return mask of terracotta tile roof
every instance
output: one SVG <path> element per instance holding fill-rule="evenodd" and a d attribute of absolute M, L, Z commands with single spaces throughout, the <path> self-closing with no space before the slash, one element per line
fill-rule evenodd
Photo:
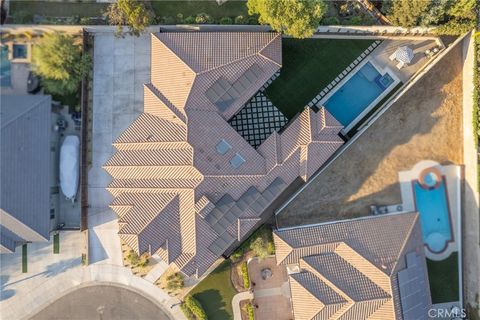
<path fill-rule="evenodd" d="M 180 33 L 163 33 L 152 35 L 152 72 L 151 83 L 144 86 L 144 111 L 113 144 L 117 151 L 103 167 L 114 178 L 107 189 L 113 196 L 112 209 L 118 213 L 120 220 L 120 237 L 139 253 L 158 253 L 166 262 L 174 264 L 188 275 L 202 275 L 229 246 L 242 239 L 261 222 L 261 213 L 299 176 L 306 180 L 344 143 L 337 134 L 341 128 L 338 122 L 323 109 L 316 113 L 310 109 L 306 110 L 282 134 L 274 133 L 256 150 L 229 125 L 228 118 L 240 109 L 281 67 L 281 35 L 274 33 L 252 33 L 184 32 Z M 217 147 L 223 140 L 229 147 L 220 152 Z M 234 159 L 244 159 L 234 166 Z"/>
<path fill-rule="evenodd" d="M 274 232 L 277 260 L 278 264 L 297 265 L 300 272 L 290 274 L 292 302 L 295 319 L 403 319 L 402 307 L 397 274 L 407 268 L 406 261 L 407 253 L 417 256 L 416 271 L 420 273 L 420 279 L 427 279 L 425 261 L 418 214 L 413 213 L 380 216 L 278 230 Z M 426 313 L 431 303 L 429 297 L 418 306 L 418 319 L 426 318 Z M 429 295 L 427 280 L 421 289 L 421 293 Z"/>

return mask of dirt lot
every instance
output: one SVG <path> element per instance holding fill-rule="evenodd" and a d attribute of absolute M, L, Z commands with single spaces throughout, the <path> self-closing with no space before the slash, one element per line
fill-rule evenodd
<path fill-rule="evenodd" d="M 401 203 L 401 198 L 397 172 L 409 169 L 419 161 L 425 159 L 435 160 L 442 164 L 462 164 L 462 55 L 461 48 L 457 47 L 446 56 L 425 76 L 417 82 L 415 86 L 408 91 L 320 175 L 311 183 L 277 216 L 278 226 L 283 227 L 315 223 L 370 214 L 370 205 L 381 205 Z"/>

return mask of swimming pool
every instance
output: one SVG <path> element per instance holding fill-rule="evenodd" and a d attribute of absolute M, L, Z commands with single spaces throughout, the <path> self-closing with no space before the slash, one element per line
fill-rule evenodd
<path fill-rule="evenodd" d="M 388 72 L 383 75 L 373 66 L 371 62 L 367 62 L 332 95 L 324 104 L 325 108 L 346 128 L 351 124 L 363 113 L 372 107 L 371 104 L 391 86 L 394 80 Z"/>
<path fill-rule="evenodd" d="M 0 49 L 0 86 L 4 87 L 6 86 L 10 86 L 11 84 L 11 63 L 8 58 L 8 47 L 6 46 L 1 46 Z"/>
<path fill-rule="evenodd" d="M 441 178 L 436 184 L 430 183 L 431 176 L 425 181 L 429 183 L 426 185 L 417 180 L 413 181 L 413 187 L 416 210 L 419 212 L 421 221 L 423 241 L 431 252 L 438 253 L 446 249 L 448 242 L 453 241 L 448 200 L 447 197 L 447 192 L 445 179 Z"/>

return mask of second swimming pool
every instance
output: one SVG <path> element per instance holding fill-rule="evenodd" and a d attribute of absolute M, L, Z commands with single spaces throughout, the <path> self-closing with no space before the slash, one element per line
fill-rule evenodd
<path fill-rule="evenodd" d="M 349 126 L 352 122 L 364 112 L 387 88 L 391 86 L 394 81 L 390 74 L 386 73 L 382 76 L 379 72 L 370 62 L 367 62 L 332 95 L 324 104 L 325 108 L 345 127 Z"/>
<path fill-rule="evenodd" d="M 449 241 L 453 241 L 452 236 L 450 216 L 445 179 L 441 179 L 437 185 L 430 187 L 425 187 L 418 181 L 414 181 L 413 184 L 414 196 L 416 208 L 420 215 L 423 239 L 429 250 L 434 253 L 442 252 L 446 247 Z"/>

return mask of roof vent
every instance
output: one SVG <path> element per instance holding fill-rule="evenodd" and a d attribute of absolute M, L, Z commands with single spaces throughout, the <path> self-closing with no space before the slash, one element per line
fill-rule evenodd
<path fill-rule="evenodd" d="M 232 148 L 230 144 L 228 144 L 223 138 L 216 146 L 216 150 L 219 154 L 223 155 L 225 154 Z"/>
<path fill-rule="evenodd" d="M 230 164 L 233 168 L 237 169 L 238 168 L 246 161 L 240 154 L 236 153 L 232 159 L 230 160 Z"/>

